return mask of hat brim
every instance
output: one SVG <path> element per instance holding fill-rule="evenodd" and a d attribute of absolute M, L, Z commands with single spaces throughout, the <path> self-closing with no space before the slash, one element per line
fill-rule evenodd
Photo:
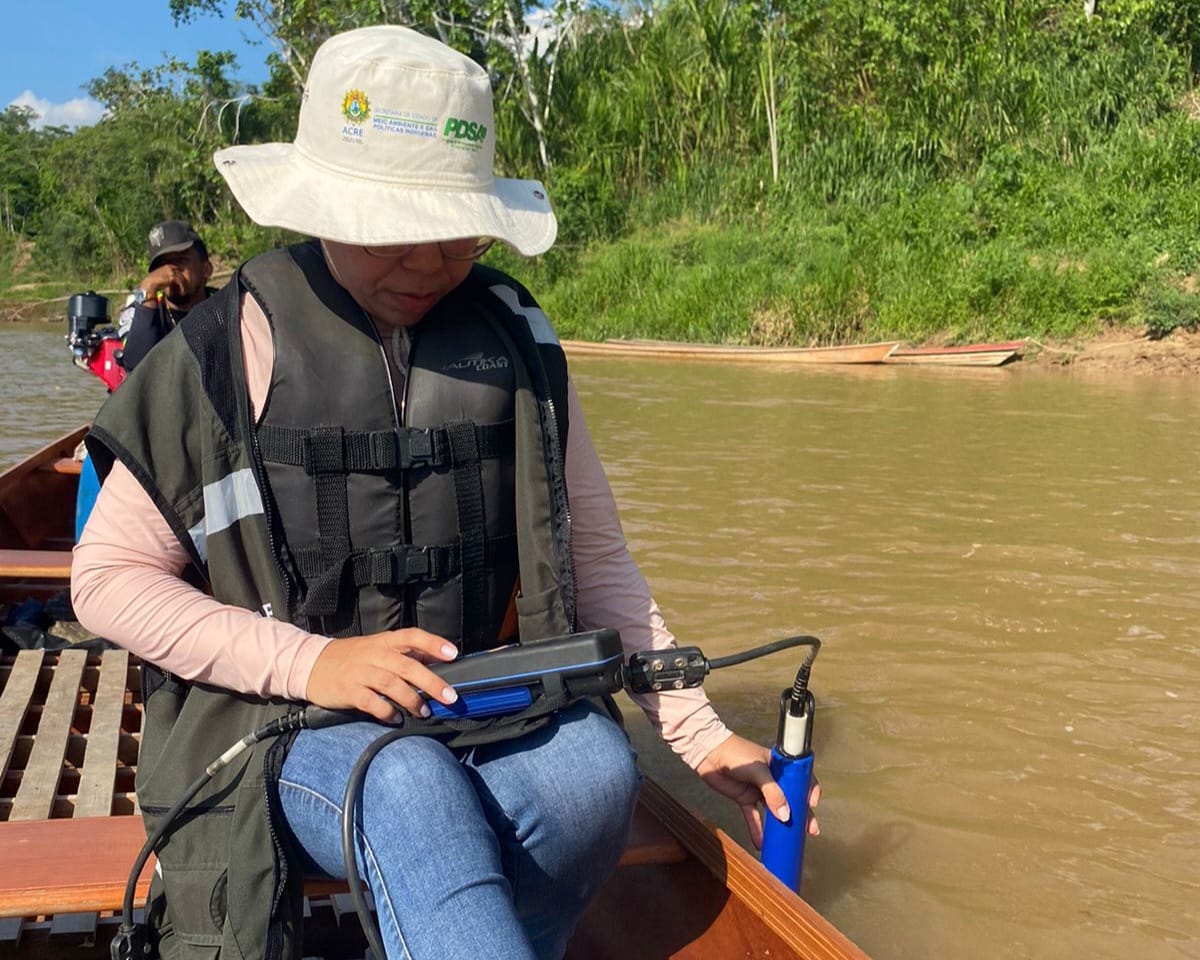
<path fill-rule="evenodd" d="M 196 240 L 188 240 L 188 241 L 166 246 L 156 251 L 149 263 L 149 269 L 153 270 L 160 259 L 165 256 L 170 254 L 184 251 L 190 249 L 195 246 Z"/>
<path fill-rule="evenodd" d="M 366 180 L 314 162 L 288 142 L 229 147 L 214 153 L 214 163 L 247 215 L 260 225 L 281 227 L 335 242 L 366 245 L 431 242 L 473 236 L 497 238 L 525 256 L 539 255 L 553 246 L 558 226 L 541 182 L 495 178 L 489 190 L 437 189 L 394 181 Z"/>

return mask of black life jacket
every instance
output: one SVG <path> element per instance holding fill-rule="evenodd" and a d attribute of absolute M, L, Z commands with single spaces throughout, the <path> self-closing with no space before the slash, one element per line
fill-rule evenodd
<path fill-rule="evenodd" d="M 510 278 L 478 266 L 414 328 L 403 395 L 396 395 L 385 351 L 390 349 L 365 313 L 330 275 L 319 246 L 311 242 L 255 258 L 241 270 L 242 280 L 264 309 L 273 331 L 275 358 L 265 409 L 256 430 L 257 451 L 264 469 L 276 556 L 290 585 L 292 623 L 329 636 L 357 635 L 415 625 L 444 637 L 471 653 L 512 638 L 500 635 L 519 581 L 518 502 L 527 497 L 562 499 L 548 511 L 558 522 L 529 526 L 523 536 L 543 539 L 538 551 L 555 556 L 570 625 L 575 621 L 563 457 L 565 446 L 565 362 L 556 341 L 537 343 L 536 305 Z M 518 429 L 517 391 L 531 386 L 540 397 L 538 423 Z M 518 492 L 518 483 L 539 484 L 539 490 Z"/>

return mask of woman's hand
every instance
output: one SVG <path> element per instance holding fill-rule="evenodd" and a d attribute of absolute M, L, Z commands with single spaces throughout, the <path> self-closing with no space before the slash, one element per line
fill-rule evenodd
<path fill-rule="evenodd" d="M 741 807 L 755 847 L 761 849 L 763 833 L 763 803 L 781 821 L 787 822 L 792 814 L 782 791 L 771 775 L 769 765 L 770 750 L 734 734 L 709 753 L 697 768 L 697 773 L 709 787 L 730 798 Z M 809 807 L 814 808 L 819 804 L 820 788 L 814 779 L 809 798 Z M 813 836 L 820 834 L 816 817 L 810 817 L 806 831 Z"/>
<path fill-rule="evenodd" d="M 454 660 L 458 652 L 455 646 L 442 638 L 417 628 L 408 628 L 365 636 L 335 639 L 326 645 L 314 664 L 306 688 L 307 699 L 318 706 L 335 709 L 352 708 L 386 722 L 396 720 L 398 706 L 414 715 L 428 716 L 430 711 L 421 691 L 446 705 L 457 701 L 457 693 L 428 668 L 425 664 Z"/>

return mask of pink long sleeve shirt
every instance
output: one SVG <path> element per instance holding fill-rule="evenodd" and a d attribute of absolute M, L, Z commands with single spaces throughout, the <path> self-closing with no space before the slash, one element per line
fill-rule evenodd
<path fill-rule="evenodd" d="M 220 602 L 179 578 L 189 558 L 148 495 L 128 469 L 118 462 L 105 482 L 72 560 L 72 601 L 81 624 L 173 674 L 244 693 L 304 700 L 312 666 L 330 639 Z M 618 629 L 626 652 L 673 647 L 675 643 L 626 544 L 613 495 L 591 439 L 574 386 L 568 385 L 569 434 L 566 457 L 578 591 L 577 616 L 581 630 L 608 627 Z M 693 768 L 730 734 L 701 689 L 632 696 L 675 752 Z M 264 409 L 273 363 L 273 343 L 266 315 L 251 296 L 242 296 L 242 332 L 248 392 L 256 417 Z M 232 655 L 231 637 L 237 637 L 236 656 Z"/>

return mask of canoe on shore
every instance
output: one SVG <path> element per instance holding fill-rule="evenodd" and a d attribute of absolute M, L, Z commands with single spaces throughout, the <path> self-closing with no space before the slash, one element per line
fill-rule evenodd
<path fill-rule="evenodd" d="M 996 343 L 987 343 L 942 347 L 897 348 L 883 361 L 890 364 L 915 364 L 957 366 L 1000 366 L 1019 356 L 1026 344 L 1024 340 Z"/>
<path fill-rule="evenodd" d="M 103 911 L 119 910 L 124 878 L 143 836 L 132 790 L 141 730 L 141 702 L 137 670 L 124 651 L 51 654 L 28 650 L 0 657 L 0 791 L 0 954 L 22 958 L 72 957 L 78 960 L 106 957 L 116 922 Z M 729 837 L 647 777 L 622 865 L 597 896 L 568 947 L 567 960 L 725 960 L 768 957 L 772 960 L 868 960 L 864 953 Z M 85 431 L 82 427 L 0 475 L 0 617 L 30 600 L 60 594 L 68 583 L 77 478 L 71 455 Z M 343 917 L 347 892 L 309 887 L 310 916 L 305 922 L 305 956 L 363 957 L 361 934 Z"/>
<path fill-rule="evenodd" d="M 865 364 L 882 363 L 898 345 L 898 341 L 813 348 L 749 346 L 691 343 L 673 341 L 608 339 L 602 342 L 565 340 L 560 343 L 569 356 L 638 357 L 681 360 L 791 364 Z"/>

